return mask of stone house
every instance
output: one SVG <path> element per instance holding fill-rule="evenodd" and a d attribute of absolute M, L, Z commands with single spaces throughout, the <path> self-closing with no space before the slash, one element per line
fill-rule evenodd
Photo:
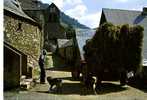
<path fill-rule="evenodd" d="M 59 47 L 58 52 L 61 58 L 63 58 L 65 62 L 65 64 L 69 65 L 73 65 L 74 62 L 73 62 L 75 54 L 74 55 L 75 47 L 74 45 L 73 42 L 74 44 L 73 39 L 59 39 L 57 40 L 58 44 L 58 49 Z"/>
<path fill-rule="evenodd" d="M 61 25 L 60 20 L 60 11 L 54 3 L 53 3 L 49 5 L 50 4 L 45 4 L 37 0 L 19 0 L 21 3 L 22 8 L 25 13 L 32 18 L 41 24 L 42 28 L 42 31 L 44 36 L 43 40 L 44 39 L 43 45 L 44 45 L 43 47 L 48 51 L 54 52 L 57 48 L 57 39 L 66 39 L 66 35 L 65 28 Z"/>
<path fill-rule="evenodd" d="M 4 0 L 4 42 L 5 40 L 4 47 L 4 83 L 6 87 L 4 88 L 19 86 L 20 79 L 21 75 L 24 75 L 28 77 L 32 77 L 33 71 L 31 71 L 38 67 L 38 58 L 40 53 L 41 45 L 42 41 L 41 40 L 42 37 L 41 32 L 41 26 L 23 12 L 19 3 L 17 0 Z M 28 72 L 30 71 L 31 73 Z"/>

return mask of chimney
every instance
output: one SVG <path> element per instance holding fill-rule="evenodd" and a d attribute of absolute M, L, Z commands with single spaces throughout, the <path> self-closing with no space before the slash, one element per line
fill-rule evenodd
<path fill-rule="evenodd" d="M 147 15 L 147 7 L 143 7 L 142 15 L 143 13 L 143 15 Z"/>

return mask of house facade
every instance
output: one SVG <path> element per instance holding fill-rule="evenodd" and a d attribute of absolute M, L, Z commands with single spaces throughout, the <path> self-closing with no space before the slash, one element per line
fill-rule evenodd
<path fill-rule="evenodd" d="M 6 87 L 14 87 L 19 85 L 20 77 L 23 75 L 30 77 L 32 77 L 32 73 L 29 73 L 29 69 L 31 68 L 32 70 L 36 68 L 38 65 L 38 58 L 40 53 L 41 45 L 41 28 L 38 23 L 37 23 L 31 18 L 24 13 L 21 8 L 20 3 L 16 0 L 4 0 L 4 42 L 5 40 L 4 47 L 4 83 Z M 12 86 L 13 82 L 15 84 Z"/>

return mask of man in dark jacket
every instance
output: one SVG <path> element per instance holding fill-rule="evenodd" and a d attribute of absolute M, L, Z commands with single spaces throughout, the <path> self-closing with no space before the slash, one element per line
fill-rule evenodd
<path fill-rule="evenodd" d="M 45 75 L 46 77 L 45 73 L 44 62 L 45 62 L 46 50 L 43 49 L 39 58 L 39 62 L 40 70 L 41 71 L 40 74 L 40 83 L 45 83 Z"/>

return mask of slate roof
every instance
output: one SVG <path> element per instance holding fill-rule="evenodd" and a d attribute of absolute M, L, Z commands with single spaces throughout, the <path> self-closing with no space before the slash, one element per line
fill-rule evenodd
<path fill-rule="evenodd" d="M 21 7 L 19 2 L 16 0 L 4 0 L 4 10 L 8 11 L 18 16 L 31 20 L 31 21 L 35 22 L 35 21 L 24 13 Z"/>
<path fill-rule="evenodd" d="M 123 24 L 127 24 L 125 23 L 131 24 L 135 24 L 139 23 L 139 19 L 142 19 L 144 17 L 142 16 L 141 15 L 141 11 L 137 11 L 125 10 L 115 9 L 111 9 L 103 8 L 102 10 L 106 18 L 106 19 L 108 22 L 112 22 L 114 24 L 118 24 L 116 25 Z"/>
<path fill-rule="evenodd" d="M 143 15 L 143 11 L 127 10 L 113 9 L 103 8 L 102 11 L 102 17 L 106 17 L 105 18 L 107 22 L 110 22 L 116 25 L 128 24 L 133 25 L 140 25 L 144 27 L 144 45 L 143 49 L 144 47 L 143 51 L 144 55 L 144 59 L 147 59 L 147 12 L 146 14 L 144 13 Z"/>
<path fill-rule="evenodd" d="M 96 30 L 88 29 L 76 29 L 76 37 L 78 49 L 79 49 L 80 57 L 81 60 L 85 60 L 84 57 L 84 53 L 83 48 L 86 43 L 86 40 L 91 39 L 92 39 L 92 38 L 95 34 Z M 68 47 L 73 45 L 73 40 L 71 39 L 57 39 L 58 43 L 58 47 L 61 48 L 63 48 Z"/>
<path fill-rule="evenodd" d="M 95 34 L 96 30 L 88 29 L 78 29 L 76 30 L 76 34 L 77 44 L 79 49 L 80 55 L 81 60 L 84 60 L 84 53 L 83 48 L 86 43 L 86 40 L 91 39 L 92 39 L 92 38 Z"/>
<path fill-rule="evenodd" d="M 128 24 L 133 25 L 134 25 L 134 24 L 143 26 L 145 30 L 144 29 L 144 33 L 146 33 L 147 35 L 147 14 L 142 14 L 142 11 L 127 10 L 114 9 L 110 9 L 104 8 L 103 7 L 102 12 L 105 16 L 107 22 L 110 22 L 116 25 Z"/>
<path fill-rule="evenodd" d="M 57 39 L 58 43 L 58 47 L 61 48 L 63 48 L 68 47 L 73 45 L 73 40 L 71 39 Z"/>
<path fill-rule="evenodd" d="M 36 0 L 19 0 L 21 3 L 22 9 L 25 10 L 44 10 L 48 8 L 49 6 L 49 4 L 45 4 L 40 1 Z"/>

